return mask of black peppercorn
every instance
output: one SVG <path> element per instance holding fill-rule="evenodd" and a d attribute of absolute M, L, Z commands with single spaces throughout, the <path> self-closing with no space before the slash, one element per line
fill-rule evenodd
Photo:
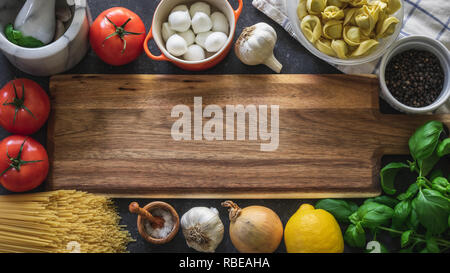
<path fill-rule="evenodd" d="M 411 49 L 403 52 L 393 57 L 389 62 L 386 68 L 385 75 L 386 84 L 388 89 L 397 100 L 406 105 L 413 107 L 424 107 L 433 103 L 439 96 L 443 90 L 444 80 L 445 76 L 439 60 L 435 55 L 427 51 Z"/>

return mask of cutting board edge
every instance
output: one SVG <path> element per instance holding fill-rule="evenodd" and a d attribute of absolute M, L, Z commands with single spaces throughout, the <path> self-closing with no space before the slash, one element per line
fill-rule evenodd
<path fill-rule="evenodd" d="M 112 198 L 123 198 L 130 199 L 134 198 L 163 199 L 314 199 L 337 198 L 343 198 L 347 199 L 354 198 L 369 198 L 381 195 L 381 189 L 380 191 L 359 193 L 358 192 L 344 193 L 329 192 L 315 193 L 290 192 L 268 193 L 229 193 L 225 194 L 217 193 L 167 193 L 145 194 L 114 194 L 96 193 L 100 195 Z"/>

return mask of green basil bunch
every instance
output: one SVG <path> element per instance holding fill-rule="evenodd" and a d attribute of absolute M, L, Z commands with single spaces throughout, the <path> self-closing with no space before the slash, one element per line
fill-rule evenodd
<path fill-rule="evenodd" d="M 6 37 L 10 42 L 15 44 L 19 46 L 30 48 L 35 48 L 44 46 L 44 43 L 39 40 L 34 38 L 34 37 L 29 36 L 25 36 L 19 31 L 14 29 L 13 25 L 11 24 L 7 24 L 5 28 L 5 35 Z"/>
<path fill-rule="evenodd" d="M 359 207 L 355 203 L 343 200 L 327 199 L 321 200 L 316 204 L 316 208 L 324 209 L 333 214 L 338 221 L 348 225 L 344 234 L 344 239 L 350 246 L 362 248 L 366 247 L 366 239 L 369 234 L 373 234 L 373 240 L 376 240 L 377 231 L 387 231 L 393 236 L 400 236 L 401 252 L 411 252 L 416 251 L 433 253 L 447 251 L 450 247 L 450 242 L 446 239 L 450 237 L 450 177 L 445 179 L 442 170 L 432 170 L 441 158 L 450 154 L 450 138 L 443 139 L 443 124 L 436 121 L 430 121 L 417 129 L 410 139 L 408 144 L 413 161 L 390 163 L 381 170 L 381 186 L 386 195 L 368 199 Z M 389 196 L 397 193 L 394 184 L 397 174 L 402 168 L 417 173 L 416 181 L 410 185 L 406 191 L 398 194 L 394 197 Z"/>

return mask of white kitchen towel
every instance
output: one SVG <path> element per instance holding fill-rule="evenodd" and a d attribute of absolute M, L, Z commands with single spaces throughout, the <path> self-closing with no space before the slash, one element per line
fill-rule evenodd
<path fill-rule="evenodd" d="M 404 17 L 403 26 L 399 38 L 412 35 L 425 35 L 440 41 L 450 50 L 450 0 L 404 0 Z M 254 6 L 280 25 L 291 35 L 295 38 L 296 36 L 290 21 L 285 10 L 285 1 L 292 1 L 290 0 L 253 0 L 252 4 Z M 378 69 L 379 59 L 370 63 L 356 66 L 335 66 L 344 73 L 352 74 L 359 73 L 376 73 Z"/>

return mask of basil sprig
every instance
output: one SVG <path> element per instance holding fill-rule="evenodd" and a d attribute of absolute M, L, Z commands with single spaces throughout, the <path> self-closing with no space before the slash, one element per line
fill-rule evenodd
<path fill-rule="evenodd" d="M 35 48 L 44 46 L 45 44 L 39 40 L 33 37 L 29 36 L 25 36 L 19 31 L 14 29 L 13 25 L 12 24 L 8 24 L 5 28 L 5 35 L 6 37 L 10 42 L 19 46 L 30 48 Z"/>
<path fill-rule="evenodd" d="M 364 248 L 370 234 L 375 241 L 378 232 L 388 232 L 393 236 L 398 236 L 400 240 L 401 252 L 416 252 L 429 253 L 444 252 L 450 250 L 450 243 L 448 239 L 450 234 L 450 178 L 445 178 L 442 170 L 432 170 L 440 159 L 450 154 L 450 138 L 445 137 L 444 127 L 442 123 L 435 121 L 431 121 L 418 128 L 409 141 L 410 152 L 413 160 L 405 163 L 401 162 L 395 162 L 387 165 L 380 171 L 381 185 L 383 190 L 387 195 L 367 199 L 359 208 L 355 203 L 344 200 L 326 199 L 319 201 L 316 206 L 333 214 L 338 221 L 347 226 L 344 236 L 346 243 L 353 247 Z M 417 173 L 417 179 L 410 184 L 406 191 L 396 194 L 395 183 L 397 174 L 403 170 Z"/>

